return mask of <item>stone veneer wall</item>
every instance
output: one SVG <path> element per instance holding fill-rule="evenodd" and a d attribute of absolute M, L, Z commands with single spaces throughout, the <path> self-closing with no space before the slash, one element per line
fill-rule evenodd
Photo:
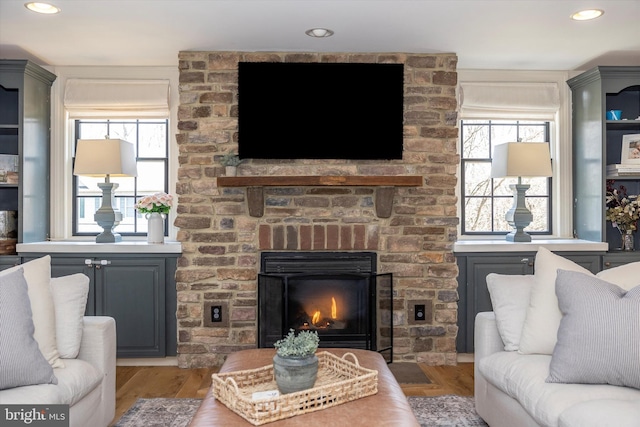
<path fill-rule="evenodd" d="M 178 359 L 180 367 L 201 367 L 221 364 L 228 353 L 257 346 L 257 279 L 261 250 L 370 250 L 378 252 L 378 272 L 392 272 L 394 276 L 394 354 L 396 360 L 418 361 L 433 365 L 456 364 L 457 270 L 453 249 L 458 221 L 456 208 L 457 130 L 456 112 L 457 58 L 455 54 L 416 54 L 402 53 L 380 54 L 203 52 L 179 52 L 180 104 L 178 115 L 179 172 L 176 192 L 178 196 L 176 227 L 184 250 L 177 269 L 178 303 Z M 425 178 L 423 187 L 400 187 L 395 190 L 393 213 L 390 218 L 377 218 L 374 208 L 374 187 L 265 187 L 265 214 L 262 218 L 249 217 L 244 188 L 218 188 L 215 177 L 225 175 L 218 161 L 223 153 L 237 149 L 237 65 L 238 61 L 343 62 L 405 63 L 405 95 L 404 156 L 402 160 L 385 161 L 311 160 L 266 161 L 252 160 L 239 166 L 239 175 L 420 175 Z M 421 323 L 414 323 L 408 311 L 416 302 L 427 303 L 427 320 Z M 223 322 L 211 324 L 206 317 L 212 304 L 223 306 Z M 287 132 L 286 114 L 278 125 L 281 132 Z M 265 143 L 277 136 L 265 134 Z"/>

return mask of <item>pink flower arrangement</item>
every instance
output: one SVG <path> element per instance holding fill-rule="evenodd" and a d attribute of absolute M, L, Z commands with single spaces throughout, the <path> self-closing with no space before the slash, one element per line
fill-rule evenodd
<path fill-rule="evenodd" d="M 136 207 L 137 210 L 142 213 L 156 213 L 169 214 L 170 209 L 173 205 L 173 196 L 162 192 L 161 192 L 148 196 L 144 197 L 137 202 Z"/>

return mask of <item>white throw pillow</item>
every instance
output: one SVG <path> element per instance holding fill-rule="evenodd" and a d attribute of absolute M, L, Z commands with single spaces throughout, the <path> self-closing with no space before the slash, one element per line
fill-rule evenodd
<path fill-rule="evenodd" d="M 83 325 L 83 318 L 86 306 L 89 289 L 89 278 L 85 275 L 80 273 L 70 275 L 51 279 L 50 285 L 54 304 L 56 321 L 56 331 L 57 349 L 61 358 L 68 359 L 72 359 L 76 358 L 79 352 L 82 337 Z"/>
<path fill-rule="evenodd" d="M 519 352 L 523 354 L 552 354 L 557 340 L 557 334 L 562 316 L 558 305 L 558 301 L 555 290 L 555 286 L 558 269 L 581 272 L 585 274 L 593 276 L 591 272 L 570 260 L 555 254 L 541 246 L 537 252 L 535 260 L 535 282 L 531 290 L 530 301 L 527 310 L 520 341 Z"/>
<path fill-rule="evenodd" d="M 621 287 L 626 290 L 629 290 L 637 285 L 640 285 L 640 262 L 633 262 L 613 268 L 604 270 L 596 274 L 596 277 L 614 284 Z"/>
<path fill-rule="evenodd" d="M 47 361 L 55 368 L 63 368 L 64 364 L 60 358 L 57 349 L 56 337 L 55 316 L 53 301 L 50 290 L 51 268 L 51 257 L 48 255 L 5 270 L 0 272 L 0 276 L 9 274 L 21 268 L 23 269 L 25 278 L 28 286 L 28 294 L 30 301 L 33 321 L 35 329 L 34 334 L 34 338 L 37 342 L 41 352 Z"/>
<path fill-rule="evenodd" d="M 492 304 L 496 319 L 496 326 L 504 344 L 505 351 L 515 351 L 519 349 L 521 335 L 526 315 L 528 305 L 529 307 L 531 289 L 535 281 L 535 275 L 509 275 L 503 274 L 491 273 L 486 276 L 486 280 Z"/>

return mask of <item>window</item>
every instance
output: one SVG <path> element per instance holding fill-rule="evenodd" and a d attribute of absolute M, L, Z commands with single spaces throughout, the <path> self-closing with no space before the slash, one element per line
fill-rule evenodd
<path fill-rule="evenodd" d="M 111 178 L 111 181 L 117 183 L 118 187 L 115 191 L 115 205 L 124 217 L 115 230 L 122 235 L 144 235 L 147 230 L 147 222 L 143 215 L 135 211 L 135 203 L 141 197 L 158 192 L 168 192 L 168 119 L 128 119 L 118 120 L 98 119 L 74 120 L 76 139 L 101 139 L 106 137 L 122 139 L 133 143 L 135 147 L 138 177 Z M 100 207 L 102 194 L 97 185 L 103 178 L 73 176 L 73 235 L 94 235 L 104 230 L 93 219 L 96 210 Z M 165 221 L 165 236 L 168 230 Z"/>
<path fill-rule="evenodd" d="M 501 120 L 461 120 L 461 183 L 462 209 L 461 234 L 468 235 L 506 234 L 513 229 L 505 220 L 505 215 L 513 203 L 513 193 L 508 185 L 517 183 L 517 178 L 491 178 L 491 158 L 494 146 L 501 143 L 517 141 L 530 142 L 550 142 L 550 121 Z M 533 215 L 533 221 L 525 230 L 530 234 L 551 234 L 551 178 L 522 178 L 523 183 L 531 186 L 526 195 L 527 205 Z"/>

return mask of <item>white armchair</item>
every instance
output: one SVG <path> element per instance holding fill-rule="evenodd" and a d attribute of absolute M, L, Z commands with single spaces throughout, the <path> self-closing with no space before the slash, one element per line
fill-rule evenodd
<path fill-rule="evenodd" d="M 115 416 L 116 340 L 116 327 L 114 318 L 103 316 L 84 316 L 89 283 L 88 276 L 77 274 L 51 279 L 49 257 L 43 258 L 0 272 L 0 299 L 3 303 L 0 309 L 0 352 L 3 362 L 0 368 L 0 403 L 5 404 L 38 405 L 69 405 L 69 422 L 71 427 L 107 427 Z"/>
<path fill-rule="evenodd" d="M 63 359 L 65 368 L 55 368 L 54 373 L 58 380 L 58 384 L 41 384 L 13 388 L 0 391 L 0 401 L 4 404 L 69 404 L 70 427 L 98 426 L 107 427 L 115 416 L 116 341 L 115 321 L 112 317 L 94 316 L 83 318 L 83 332 L 79 355 L 76 359 Z"/>

